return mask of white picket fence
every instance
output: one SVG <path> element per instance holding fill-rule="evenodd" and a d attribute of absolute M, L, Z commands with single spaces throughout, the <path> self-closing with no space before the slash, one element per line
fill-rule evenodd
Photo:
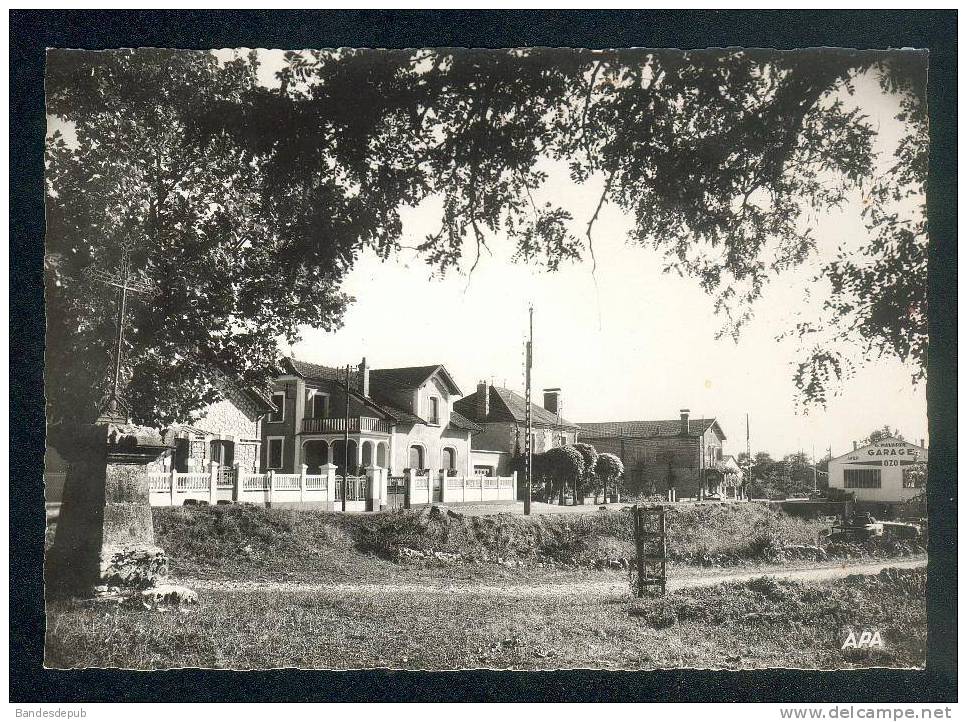
<path fill-rule="evenodd" d="M 411 474 L 404 478 L 404 484 L 410 487 L 406 498 L 411 506 L 432 503 L 463 503 L 513 501 L 517 499 L 517 479 L 516 472 L 511 476 L 506 477 L 472 476 L 448 476 L 444 477 L 416 476 Z"/>
<path fill-rule="evenodd" d="M 252 473 L 237 467 L 230 471 L 213 465 L 208 472 L 157 472 L 148 474 L 151 504 L 155 506 L 181 506 L 186 503 L 242 503 L 295 505 L 307 504 L 348 511 L 361 511 L 378 509 L 389 505 L 388 470 L 371 466 L 360 476 L 337 477 L 334 465 L 323 466 L 320 474 L 308 474 L 304 465 L 300 474 L 274 472 Z M 411 470 L 401 478 L 395 478 L 393 506 L 398 505 L 399 490 L 403 490 L 403 504 L 414 506 L 436 503 L 446 504 L 514 501 L 517 497 L 517 474 L 507 477 L 469 476 L 418 476 Z"/>
<path fill-rule="evenodd" d="M 329 484 L 329 474 L 307 474 L 304 466 L 302 474 L 284 474 L 271 471 L 264 473 L 251 473 L 240 468 L 224 469 L 213 465 L 209 472 L 153 472 L 148 474 L 151 505 L 156 506 L 180 506 L 186 503 L 202 503 L 213 504 L 230 502 L 263 504 L 278 503 L 331 503 L 333 484 Z M 328 471 L 334 477 L 334 467 Z"/>

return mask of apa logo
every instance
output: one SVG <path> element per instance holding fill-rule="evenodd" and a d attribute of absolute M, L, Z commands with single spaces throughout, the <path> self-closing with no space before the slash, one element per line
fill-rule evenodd
<path fill-rule="evenodd" d="M 842 650 L 851 649 L 865 649 L 884 648 L 884 643 L 881 634 L 879 630 L 874 631 L 864 630 L 858 635 L 851 629 L 844 643 L 841 648 Z"/>

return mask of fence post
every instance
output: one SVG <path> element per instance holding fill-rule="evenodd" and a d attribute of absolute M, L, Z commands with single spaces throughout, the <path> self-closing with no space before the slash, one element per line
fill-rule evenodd
<path fill-rule="evenodd" d="M 211 461 L 209 471 L 209 504 L 212 506 L 216 505 L 217 501 L 217 489 L 219 465 L 216 461 Z"/>
<path fill-rule="evenodd" d="M 243 471 L 241 462 L 235 462 L 234 465 L 233 494 L 233 499 L 236 503 L 240 502 L 242 498 L 243 482 Z"/>
<path fill-rule="evenodd" d="M 415 484 L 415 470 L 411 468 L 412 469 L 407 470 L 404 482 L 404 508 L 410 509 L 412 505 L 412 494 Z"/>
<path fill-rule="evenodd" d="M 637 557 L 636 563 L 638 576 L 637 585 L 637 597 L 645 597 L 645 570 L 644 547 L 644 526 L 641 506 L 637 504 L 633 507 L 634 529 Z"/>
<path fill-rule="evenodd" d="M 325 491 L 323 498 L 324 502 L 330 505 L 329 509 L 331 510 L 331 503 L 333 502 L 335 481 L 335 465 L 327 463 L 320 467 L 320 473 L 324 476 Z"/>
<path fill-rule="evenodd" d="M 518 482 L 518 474 L 515 469 L 512 473 L 512 493 L 511 500 L 515 502 L 518 498 L 518 490 L 517 486 Z"/>
<path fill-rule="evenodd" d="M 364 468 L 366 482 L 365 497 L 365 507 L 367 511 L 378 510 L 378 492 L 377 488 L 378 480 L 378 468 L 374 464 Z"/>
<path fill-rule="evenodd" d="M 307 470 L 308 468 L 306 464 L 302 464 L 300 470 L 300 502 L 304 502 L 305 499 Z"/>
<path fill-rule="evenodd" d="M 170 479 L 170 487 L 169 491 L 170 499 L 170 506 L 176 506 L 177 485 L 177 481 L 178 473 L 175 468 L 172 468 Z"/>
<path fill-rule="evenodd" d="M 388 484 L 389 468 L 381 468 L 380 479 L 380 487 L 381 509 L 388 506 Z"/>
<path fill-rule="evenodd" d="M 266 506 L 270 506 L 272 502 L 274 486 L 275 481 L 274 478 L 275 474 L 274 470 L 269 470 L 266 475 L 267 485 L 267 493 Z"/>

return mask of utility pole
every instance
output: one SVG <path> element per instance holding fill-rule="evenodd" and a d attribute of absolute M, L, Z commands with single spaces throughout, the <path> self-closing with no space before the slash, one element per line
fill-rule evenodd
<path fill-rule="evenodd" d="M 531 380 L 533 336 L 533 305 L 529 305 L 529 336 L 526 345 L 525 374 L 525 408 L 526 432 L 525 445 L 526 463 L 525 480 L 524 515 L 531 515 L 531 499 L 533 464 L 532 430 L 531 395 Z"/>
<path fill-rule="evenodd" d="M 817 471 L 815 453 L 815 445 L 813 442 L 812 451 L 812 457 L 813 479 L 813 491 L 818 491 L 817 476 Z"/>
<path fill-rule="evenodd" d="M 747 463 L 747 470 L 745 484 L 744 484 L 746 495 L 751 487 L 751 475 L 752 465 L 750 439 L 749 416 L 746 412 L 746 441 Z"/>
<path fill-rule="evenodd" d="M 345 371 L 346 392 L 345 401 L 346 406 L 345 413 L 344 448 L 344 472 L 342 476 L 342 512 L 347 511 L 347 489 L 348 485 L 347 480 L 349 472 L 349 445 L 350 405 L 350 365 L 347 365 Z"/>

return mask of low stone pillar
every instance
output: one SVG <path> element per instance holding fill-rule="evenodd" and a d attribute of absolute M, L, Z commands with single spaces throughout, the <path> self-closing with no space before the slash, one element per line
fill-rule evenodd
<path fill-rule="evenodd" d="M 237 503 L 241 501 L 243 495 L 244 471 L 242 468 L 241 462 L 235 462 L 234 465 L 233 492 L 233 501 Z"/>
<path fill-rule="evenodd" d="M 217 503 L 218 476 L 220 465 L 215 461 L 210 461 L 209 478 L 209 504 L 214 507 Z"/>
<path fill-rule="evenodd" d="M 45 578 L 48 592 L 53 596 L 73 595 L 88 596 L 116 588 L 122 591 L 148 588 L 158 583 L 168 574 L 167 556 L 154 540 L 148 471 L 162 469 L 161 458 L 173 448 L 172 440 L 163 438 L 157 431 L 116 421 L 103 421 L 86 427 L 53 427 L 48 430 L 48 441 L 70 464 L 53 544 L 46 557 Z"/>
<path fill-rule="evenodd" d="M 365 476 L 367 480 L 366 511 L 378 510 L 380 507 L 379 490 L 380 482 L 380 467 L 372 465 L 364 469 Z"/>
<path fill-rule="evenodd" d="M 331 511 L 335 496 L 335 480 L 337 467 L 333 464 L 328 463 L 320 466 L 320 473 L 325 477 L 325 489 L 324 500 L 329 506 Z"/>
<path fill-rule="evenodd" d="M 408 469 L 406 472 L 404 482 L 404 508 L 409 509 L 412 507 L 412 496 L 415 485 L 415 480 L 416 472 L 412 469 Z"/>

